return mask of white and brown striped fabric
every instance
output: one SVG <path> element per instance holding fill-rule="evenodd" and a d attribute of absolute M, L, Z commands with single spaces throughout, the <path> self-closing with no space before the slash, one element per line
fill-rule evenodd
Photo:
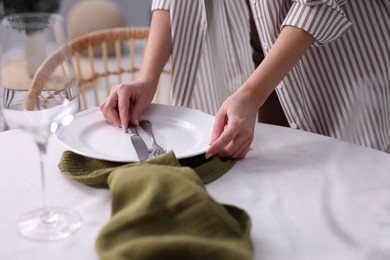
<path fill-rule="evenodd" d="M 334 137 L 384 151 L 390 152 L 390 0 L 274 0 L 270 1 L 260 0 L 250 0 L 252 11 L 264 53 L 268 53 L 283 27 L 287 25 L 305 29 L 317 39 L 315 43 L 281 83 L 277 87 L 278 95 L 291 127 Z M 210 86 L 209 81 L 215 83 L 219 76 L 204 76 L 221 67 L 215 64 L 226 64 L 226 60 L 221 63 L 220 52 L 226 48 L 218 39 L 219 34 L 210 35 L 207 42 L 204 37 L 206 32 L 207 21 L 212 19 L 211 15 L 222 16 L 230 22 L 223 35 L 229 34 L 246 37 L 247 33 L 239 33 L 240 29 L 245 30 L 247 20 L 240 15 L 236 16 L 237 10 L 246 11 L 239 8 L 228 13 L 222 9 L 206 11 L 207 3 L 214 7 L 218 5 L 231 6 L 240 2 L 240 7 L 244 5 L 244 1 L 193 0 L 154 1 L 153 9 L 171 9 L 174 51 L 173 55 L 174 63 L 177 68 L 174 82 L 177 86 L 173 94 L 178 105 L 192 105 L 205 102 L 210 103 L 205 96 L 212 98 L 219 94 L 219 102 L 213 104 L 218 105 L 229 94 L 219 88 L 224 81 L 217 81 L 218 85 L 213 90 L 193 87 L 195 81 L 198 86 Z M 244 81 L 244 73 L 239 68 L 246 68 L 245 62 L 252 61 L 248 55 L 238 54 L 239 48 L 235 44 L 222 42 L 236 50 L 238 65 L 231 59 L 232 64 L 226 72 L 231 73 L 234 84 Z M 209 44 L 208 51 L 203 50 L 203 57 L 211 57 L 199 59 L 203 47 Z M 213 105 L 213 113 L 217 107 Z M 229 55 L 233 52 L 225 51 Z"/>
<path fill-rule="evenodd" d="M 384 151 L 390 152 L 390 2 L 386 0 L 295 0 L 275 0 L 271 1 L 251 0 L 251 7 L 262 44 L 266 56 L 278 36 L 283 26 L 289 25 L 304 29 L 316 38 L 316 42 L 282 82 L 277 86 L 277 92 L 291 127 L 297 128 L 334 137 Z"/>
<path fill-rule="evenodd" d="M 251 54 L 249 27 L 249 15 L 245 0 L 155 0 L 152 4 L 152 10 L 161 9 L 170 11 L 172 31 L 172 41 L 173 45 L 172 60 L 173 75 L 172 84 L 172 104 L 195 108 L 214 115 L 225 100 L 239 88 L 254 70 Z"/>

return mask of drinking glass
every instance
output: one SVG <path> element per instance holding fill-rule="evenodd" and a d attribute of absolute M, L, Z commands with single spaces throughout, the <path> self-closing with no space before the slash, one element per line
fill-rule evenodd
<path fill-rule="evenodd" d="M 10 15 L 3 18 L 1 22 L 1 44 L 2 48 L 1 59 L 1 101 L 0 111 L 3 119 L 8 129 L 21 129 L 32 136 L 37 146 L 40 156 L 40 170 L 43 195 L 43 207 L 24 215 L 17 222 L 18 231 L 24 237 L 36 240 L 50 241 L 63 239 L 68 237 L 81 227 L 81 217 L 75 211 L 68 209 L 48 206 L 46 202 L 45 185 L 45 170 L 44 161 L 50 136 L 60 128 L 69 124 L 72 120 L 74 115 L 79 109 L 78 86 L 71 62 L 70 51 L 66 41 L 65 28 L 63 19 L 59 14 L 37 13 L 24 13 Z M 52 60 L 53 67 L 41 66 L 48 60 Z"/>

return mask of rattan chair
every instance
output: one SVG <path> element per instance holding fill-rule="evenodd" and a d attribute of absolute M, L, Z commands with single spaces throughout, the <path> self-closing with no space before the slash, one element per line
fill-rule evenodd
<path fill-rule="evenodd" d="M 135 79 L 141 65 L 145 46 L 149 32 L 149 27 L 122 27 L 96 31 L 77 37 L 69 42 L 70 50 L 72 54 L 73 62 L 79 85 L 81 102 L 81 109 L 97 106 L 108 96 L 111 87 L 120 83 Z M 58 55 L 53 55 L 42 64 L 36 73 L 32 81 L 31 89 L 42 89 L 43 86 L 54 82 L 47 80 L 48 75 L 57 69 L 61 63 L 61 57 L 55 57 Z M 160 82 L 153 101 L 155 103 L 170 104 L 171 82 L 171 72 L 169 63 L 164 69 L 160 78 Z M 45 89 L 53 89 L 53 87 L 44 86 Z"/>

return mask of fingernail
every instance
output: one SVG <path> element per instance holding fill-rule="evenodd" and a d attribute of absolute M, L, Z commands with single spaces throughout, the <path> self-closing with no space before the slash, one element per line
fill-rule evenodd
<path fill-rule="evenodd" d="M 210 158 L 212 155 L 209 153 L 205 153 L 205 158 L 206 160 Z"/>

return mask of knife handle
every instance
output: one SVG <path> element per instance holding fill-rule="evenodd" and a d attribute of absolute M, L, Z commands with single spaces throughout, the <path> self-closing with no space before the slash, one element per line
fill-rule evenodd
<path fill-rule="evenodd" d="M 129 129 L 130 132 L 131 137 L 133 135 L 139 135 L 136 127 L 132 125 L 129 125 L 128 131 Z"/>

